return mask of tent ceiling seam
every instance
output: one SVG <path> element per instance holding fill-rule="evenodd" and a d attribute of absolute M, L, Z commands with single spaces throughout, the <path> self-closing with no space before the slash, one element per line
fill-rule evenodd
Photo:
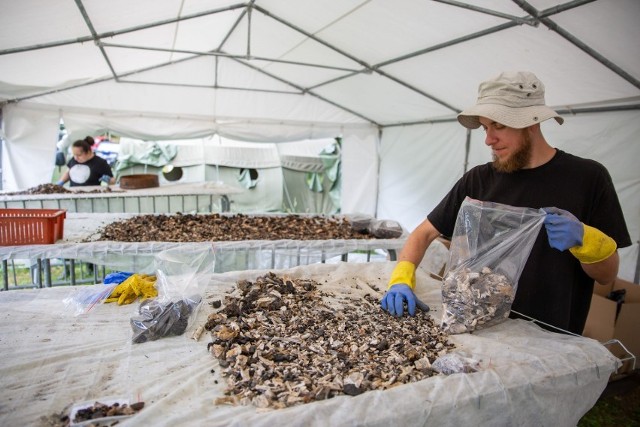
<path fill-rule="evenodd" d="M 118 83 L 137 84 L 152 85 L 174 87 L 183 87 L 207 89 L 231 90 L 252 92 L 273 93 L 291 95 L 304 95 L 304 93 L 299 91 L 295 92 L 291 91 L 269 89 L 249 88 L 219 85 L 205 85 L 199 84 L 177 83 L 159 82 L 140 80 L 128 80 L 120 79 Z"/>
<path fill-rule="evenodd" d="M 98 47 L 114 78 L 117 80 L 118 76 L 106 52 L 102 46 L 98 43 L 100 39 L 99 39 L 96 31 L 91 21 L 81 0 L 75 0 L 76 5 L 78 8 L 92 36 L 94 42 Z"/>
<path fill-rule="evenodd" d="M 462 8 L 485 14 L 501 18 L 506 19 L 520 25 L 524 24 L 532 26 L 538 26 L 537 20 L 533 19 L 529 17 L 522 18 L 492 10 L 453 0 L 433 0 L 433 1 L 451 6 Z"/>
<path fill-rule="evenodd" d="M 454 7 L 460 7 L 510 20 L 507 23 L 458 38 L 389 60 L 372 65 L 308 32 L 255 4 L 255 0 L 183 16 L 181 16 L 184 0 L 182 0 L 178 17 L 102 34 L 97 34 L 81 0 L 74 0 L 92 36 L 22 48 L 1 50 L 0 55 L 15 52 L 89 41 L 93 41 L 100 50 L 113 76 L 100 78 L 66 87 L 49 90 L 36 94 L 0 102 L 0 106 L 54 93 L 113 80 L 118 83 L 141 84 L 209 88 L 225 90 L 243 90 L 253 92 L 266 92 L 297 95 L 308 94 L 371 123 L 377 126 L 397 126 L 409 123 L 434 123 L 440 119 L 386 125 L 382 125 L 367 117 L 314 92 L 318 88 L 359 74 L 375 72 L 392 81 L 457 113 L 459 109 L 384 71 L 379 68 L 398 62 L 519 25 L 536 23 L 540 22 L 636 87 L 640 89 L 640 81 L 559 26 L 548 17 L 561 12 L 578 7 L 597 0 L 575 0 L 540 11 L 533 7 L 525 0 L 511 0 L 531 16 L 520 18 L 496 11 L 466 4 L 455 0 L 434 0 L 440 3 Z M 102 43 L 100 39 L 143 29 L 169 24 L 231 10 L 244 8 L 239 15 L 221 43 L 218 51 L 202 52 L 174 49 L 177 37 L 174 33 L 173 48 L 169 49 Z M 360 70 L 251 56 L 251 13 L 253 9 L 318 43 L 363 66 Z M 208 55 L 215 57 L 216 62 L 214 86 L 159 82 L 122 80 L 127 77 Z M 297 92 L 218 85 L 218 61 L 221 56 L 238 62 L 253 70 L 294 88 Z M 151 50 L 190 54 L 194 56 L 139 69 L 120 74 L 115 71 L 104 47 Z M 348 72 L 346 74 L 306 88 L 293 83 L 246 62 L 251 60 L 277 62 L 296 65 L 330 69 Z M 247 35 L 247 57 L 232 55 L 222 51 L 222 47 L 237 28 L 246 14 L 248 22 Z M 367 0 L 322 28 L 327 28 L 367 4 Z M 627 106 L 614 106 L 606 108 L 630 108 Z M 569 108 L 570 113 L 578 110 Z"/>
<path fill-rule="evenodd" d="M 380 70 L 376 70 L 377 73 L 417 93 L 457 113 L 463 111 L 449 104 L 444 101 L 421 90 L 387 73 Z"/>
<path fill-rule="evenodd" d="M 246 7 L 246 3 L 241 3 L 221 8 L 209 10 L 181 17 L 158 21 L 143 25 L 131 27 L 120 30 L 101 33 L 97 35 L 98 39 L 111 38 L 120 35 L 142 30 L 173 23 L 197 18 L 210 15 Z M 0 55 L 19 53 L 29 51 L 61 46 L 72 44 L 79 44 L 94 41 L 94 37 L 90 36 L 86 36 L 77 38 L 48 43 L 37 44 L 23 47 L 0 50 Z"/>
<path fill-rule="evenodd" d="M 246 12 L 247 20 L 247 49 L 246 53 L 247 57 L 251 57 L 251 36 L 252 20 L 252 16 L 253 4 L 249 4 L 246 9 L 247 13 Z"/>
<path fill-rule="evenodd" d="M 172 45 L 172 49 L 176 49 L 175 48 L 177 41 L 178 35 L 178 31 L 180 27 L 180 21 L 176 22 L 173 38 Z M 181 0 L 180 6 L 178 12 L 177 17 L 181 17 L 183 9 L 185 0 Z M 173 53 L 171 53 L 170 58 L 171 61 L 173 58 Z"/>
<path fill-rule="evenodd" d="M 234 33 L 236 29 L 247 13 L 247 8 L 245 7 L 241 12 L 231 27 L 227 32 L 225 36 L 218 46 L 216 50 L 217 51 L 221 51 L 229 38 Z M 256 0 L 252 0 L 252 4 L 254 1 Z"/>
<path fill-rule="evenodd" d="M 11 99 L 0 103 L 2 105 L 17 103 L 26 100 L 48 95 L 59 92 L 62 92 L 78 88 L 92 85 L 112 80 L 118 82 L 119 80 L 112 76 L 95 79 L 74 85 L 56 88 L 27 96 Z M 117 76 L 120 78 L 125 77 L 160 68 L 173 64 L 184 62 L 193 59 L 193 57 L 172 61 L 143 68 L 124 73 Z"/>
<path fill-rule="evenodd" d="M 320 28 L 316 30 L 313 34 L 314 36 L 321 32 L 323 32 L 337 23 L 343 20 L 347 17 L 351 15 L 356 11 L 363 7 L 363 6 L 367 4 L 372 0 L 366 0 L 361 3 L 355 6 L 332 21 Z M 281 57 L 286 55 L 293 51 L 306 42 L 306 40 L 302 40 L 280 55 Z"/>
<path fill-rule="evenodd" d="M 557 108 L 553 109 L 560 114 L 576 115 L 581 114 L 604 113 L 623 111 L 631 111 L 640 110 L 640 104 L 634 104 L 630 105 L 624 105 L 604 107 L 586 107 L 576 108 L 566 107 L 561 109 Z M 387 124 L 380 125 L 383 129 L 395 127 L 419 125 L 445 123 L 457 121 L 457 117 L 449 117 L 451 118 L 431 119 L 427 119 L 419 121 L 403 122 L 399 123 Z"/>
<path fill-rule="evenodd" d="M 348 53 L 310 33 L 275 15 L 263 8 L 255 4 L 254 8 L 261 12 L 266 16 L 271 18 L 280 23 L 321 44 L 368 69 L 371 69 L 371 66 L 364 61 Z"/>
<path fill-rule="evenodd" d="M 301 121 L 281 119 L 249 118 L 238 119 L 238 117 L 232 116 L 221 116 L 215 117 L 187 114 L 182 115 L 178 114 L 160 113 L 141 113 L 137 111 L 127 110 L 104 110 L 87 107 L 67 107 L 61 108 L 57 106 L 51 106 L 40 104 L 33 104 L 29 103 L 25 108 L 48 111 L 85 114 L 89 112 L 106 116 L 114 114 L 127 117 L 134 116 L 146 118 L 160 118 L 182 120 L 182 119 L 203 122 L 211 122 L 215 124 L 222 122 L 222 121 L 236 124 L 245 123 L 271 125 L 283 125 L 305 127 L 314 127 L 319 129 L 330 128 L 353 129 L 370 129 L 372 126 L 379 130 L 379 126 L 369 123 L 318 122 Z"/>
<path fill-rule="evenodd" d="M 585 5 L 599 0 L 573 0 L 566 3 L 559 5 L 550 7 L 544 10 L 539 12 L 538 18 L 546 17 L 567 11 L 571 9 Z"/>
<path fill-rule="evenodd" d="M 352 114 L 377 126 L 381 126 L 374 120 L 369 118 L 346 107 L 341 105 L 307 89 L 297 85 L 280 77 L 252 65 L 240 59 L 230 58 L 252 69 L 257 72 L 264 74 L 283 83 L 291 86 L 304 93 L 306 93 L 332 105 L 343 110 Z"/>
<path fill-rule="evenodd" d="M 315 41 L 358 63 L 365 68 L 364 72 L 373 71 L 385 77 L 389 78 L 395 82 L 417 93 L 454 111 L 460 111 L 457 109 L 447 104 L 435 97 L 430 95 L 399 79 L 391 76 L 373 67 L 364 61 L 344 51 L 314 35 L 306 31 L 256 5 L 254 7 L 267 16 L 281 23 Z M 308 88 L 304 91 L 311 91 Z M 351 74 L 349 77 L 353 76 L 355 74 Z M 315 85 L 315 87 L 319 87 L 319 85 Z M 358 117 L 364 118 L 362 115 Z M 339 104 L 333 104 L 337 106 Z M 348 111 L 352 113 L 354 111 Z"/>
<path fill-rule="evenodd" d="M 503 24 L 460 37 L 426 48 L 379 63 L 374 66 L 374 69 L 376 69 L 418 56 L 436 51 L 441 49 L 472 40 L 491 34 L 515 27 L 519 24 L 512 22 L 508 22 Z"/>
<path fill-rule="evenodd" d="M 359 70 L 352 69 L 327 65 L 284 60 L 280 59 L 276 59 L 251 55 L 251 56 L 230 54 L 220 50 L 214 51 L 200 51 L 181 49 L 149 47 L 151 46 L 128 45 L 113 43 L 106 43 L 100 42 L 101 46 L 107 47 L 138 50 L 143 50 L 163 52 L 192 54 L 198 56 L 218 56 L 228 58 L 272 62 L 294 65 L 307 66 L 317 68 L 349 72 L 358 72 Z"/>
<path fill-rule="evenodd" d="M 549 18 L 545 17 L 540 17 L 540 12 L 525 0 L 511 0 L 528 13 L 537 18 L 548 28 L 558 34 L 590 56 L 637 88 L 640 88 L 640 81 L 629 74 L 616 64 L 608 59 L 586 44 L 581 41 Z"/>

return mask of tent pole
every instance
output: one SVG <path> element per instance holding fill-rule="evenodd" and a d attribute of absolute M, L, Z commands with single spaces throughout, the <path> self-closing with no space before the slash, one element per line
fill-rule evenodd
<path fill-rule="evenodd" d="M 463 169 L 463 173 L 466 173 L 468 169 L 469 158 L 470 150 L 471 133 L 471 129 L 467 129 L 466 132 L 465 154 L 465 156 Z"/>
<path fill-rule="evenodd" d="M 623 105 L 604 107 L 569 108 L 559 109 L 554 107 L 554 110 L 560 114 L 574 115 L 586 113 L 601 113 L 623 111 L 633 111 L 640 110 L 640 104 L 630 104 L 628 105 Z M 456 122 L 458 118 L 452 117 L 448 118 L 417 121 L 411 122 L 393 123 L 395 124 L 382 125 L 383 128 L 388 128 L 400 126 L 420 125 L 429 124 L 443 123 Z"/>
<path fill-rule="evenodd" d="M 97 34 L 98 39 L 107 38 L 111 38 L 119 35 L 147 29 L 164 25 L 188 20 L 237 9 L 246 7 L 245 3 L 239 3 L 230 6 L 219 8 L 174 18 L 168 19 L 147 24 L 109 32 Z M 17 53 L 48 48 L 73 44 L 79 44 L 94 41 L 94 36 L 84 36 L 81 37 L 53 42 L 48 43 L 44 43 L 23 47 L 0 50 L 0 55 Z"/>
<path fill-rule="evenodd" d="M 312 63 L 306 62 L 294 61 L 251 55 L 248 53 L 244 55 L 236 55 L 224 52 L 220 50 L 212 51 L 200 51 L 184 49 L 179 49 L 155 47 L 131 45 L 120 44 L 116 43 L 109 43 L 99 42 L 102 47 L 110 47 L 126 49 L 140 50 L 162 52 L 191 54 L 197 56 L 211 56 L 236 59 L 245 60 L 261 61 L 278 63 L 305 66 L 316 68 L 335 70 L 353 73 L 352 75 L 359 74 L 361 70 L 351 68 Z"/>
<path fill-rule="evenodd" d="M 537 9 L 524 0 L 512 0 L 525 11 L 537 19 L 550 29 L 558 34 L 599 62 L 633 85 L 637 88 L 640 88 L 640 81 L 632 76 L 628 73 L 612 62 L 564 29 L 549 18 L 542 16 Z"/>
<path fill-rule="evenodd" d="M 526 18 L 522 18 L 497 11 L 476 6 L 468 4 L 453 0 L 433 0 L 437 2 L 466 9 L 502 18 L 512 21 L 519 24 L 524 24 L 534 26 L 536 25 L 534 21 Z"/>
<path fill-rule="evenodd" d="M 252 17 L 252 3 L 247 6 L 247 39 L 247 48 L 246 52 L 247 58 L 251 58 L 251 39 Z"/>
<path fill-rule="evenodd" d="M 640 284 L 640 239 L 637 243 L 639 244 L 637 261 L 636 262 L 636 269 L 634 279 L 634 283 L 639 284 Z"/>

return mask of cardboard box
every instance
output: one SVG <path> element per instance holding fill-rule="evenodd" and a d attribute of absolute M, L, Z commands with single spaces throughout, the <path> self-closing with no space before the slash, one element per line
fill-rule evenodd
<path fill-rule="evenodd" d="M 640 368 L 640 285 L 617 278 L 611 286 L 605 286 L 595 283 L 590 309 L 582 336 L 590 337 L 604 343 L 613 339 L 617 339 L 636 357 L 635 364 L 635 369 Z M 625 289 L 624 301 L 621 305 L 618 314 L 618 303 L 606 297 L 613 291 L 621 290 Z M 606 347 L 617 357 L 631 359 L 622 346 L 613 344 Z M 629 372 L 633 369 L 633 360 L 627 360 L 622 367 L 618 370 L 618 374 Z"/>

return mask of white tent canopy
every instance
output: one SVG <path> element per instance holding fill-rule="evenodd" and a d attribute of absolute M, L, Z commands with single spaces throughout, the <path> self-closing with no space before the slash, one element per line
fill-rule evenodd
<path fill-rule="evenodd" d="M 2 166 L 3 189 L 12 190 L 49 181 L 52 173 L 58 121 L 62 117 L 73 138 L 103 130 L 145 140 L 202 138 L 215 134 L 243 141 L 276 142 L 343 137 L 343 212 L 361 212 L 398 220 L 408 229 L 414 228 L 468 167 L 490 160 L 480 131 L 469 133 L 454 121 L 457 113 L 474 102 L 478 83 L 504 70 L 530 70 L 546 84 L 548 104 L 564 114 L 565 124 L 544 123 L 543 130 L 553 146 L 601 161 L 611 171 L 634 243 L 640 239 L 640 144 L 635 136 L 640 133 L 640 2 L 633 0 L 400 0 L 392 2 L 377 0 L 288 1 L 266 0 L 235 2 L 220 0 L 61 1 L 27 0 L 4 3 L 0 17 L 0 93 L 4 138 Z M 635 268 L 638 244 L 623 254 L 623 276 Z"/>

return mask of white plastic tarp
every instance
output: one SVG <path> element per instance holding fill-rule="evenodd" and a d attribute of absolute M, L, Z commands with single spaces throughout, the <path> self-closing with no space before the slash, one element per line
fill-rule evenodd
<path fill-rule="evenodd" d="M 212 309 L 209 303 L 224 296 L 241 279 L 253 280 L 267 270 L 207 275 L 184 270 L 181 275 L 167 276 L 167 295 L 188 295 L 196 288 L 203 300 L 184 335 L 133 345 L 129 319 L 136 314 L 137 304 L 119 306 L 115 304 L 80 305 L 82 315 L 74 316 L 87 291 L 85 287 L 65 287 L 0 293 L 0 305 L 5 320 L 0 326 L 4 345 L 0 368 L 3 383 L 12 394 L 0 408 L 0 423 L 4 425 L 35 425 L 47 420 L 59 420 L 73 406 L 84 402 L 86 406 L 110 398 L 124 398 L 130 403 L 145 401 L 144 409 L 132 418 L 120 420 L 119 426 L 154 425 L 268 426 L 279 425 L 331 426 L 462 425 L 574 426 L 597 400 L 619 362 L 606 348 L 592 339 L 548 332 L 529 322 L 509 319 L 492 328 L 450 337 L 457 353 L 471 359 L 478 368 L 478 372 L 441 375 L 384 390 L 366 392 L 355 397 L 345 395 L 279 410 L 265 411 L 249 406 L 215 405 L 215 399 L 223 396 L 226 381 L 217 362 L 207 349 L 207 333 L 198 342 L 190 338 L 194 329 L 205 323 Z M 357 285 L 360 281 L 383 288 L 380 278 L 389 275 L 395 263 L 380 262 L 365 264 L 316 265 L 276 271 L 289 277 L 316 280 L 325 291 L 357 302 L 366 292 Z M 417 293 L 432 307 L 431 315 L 437 323 L 441 313 L 440 285 L 419 268 Z M 189 278 L 187 286 L 179 278 Z"/>

